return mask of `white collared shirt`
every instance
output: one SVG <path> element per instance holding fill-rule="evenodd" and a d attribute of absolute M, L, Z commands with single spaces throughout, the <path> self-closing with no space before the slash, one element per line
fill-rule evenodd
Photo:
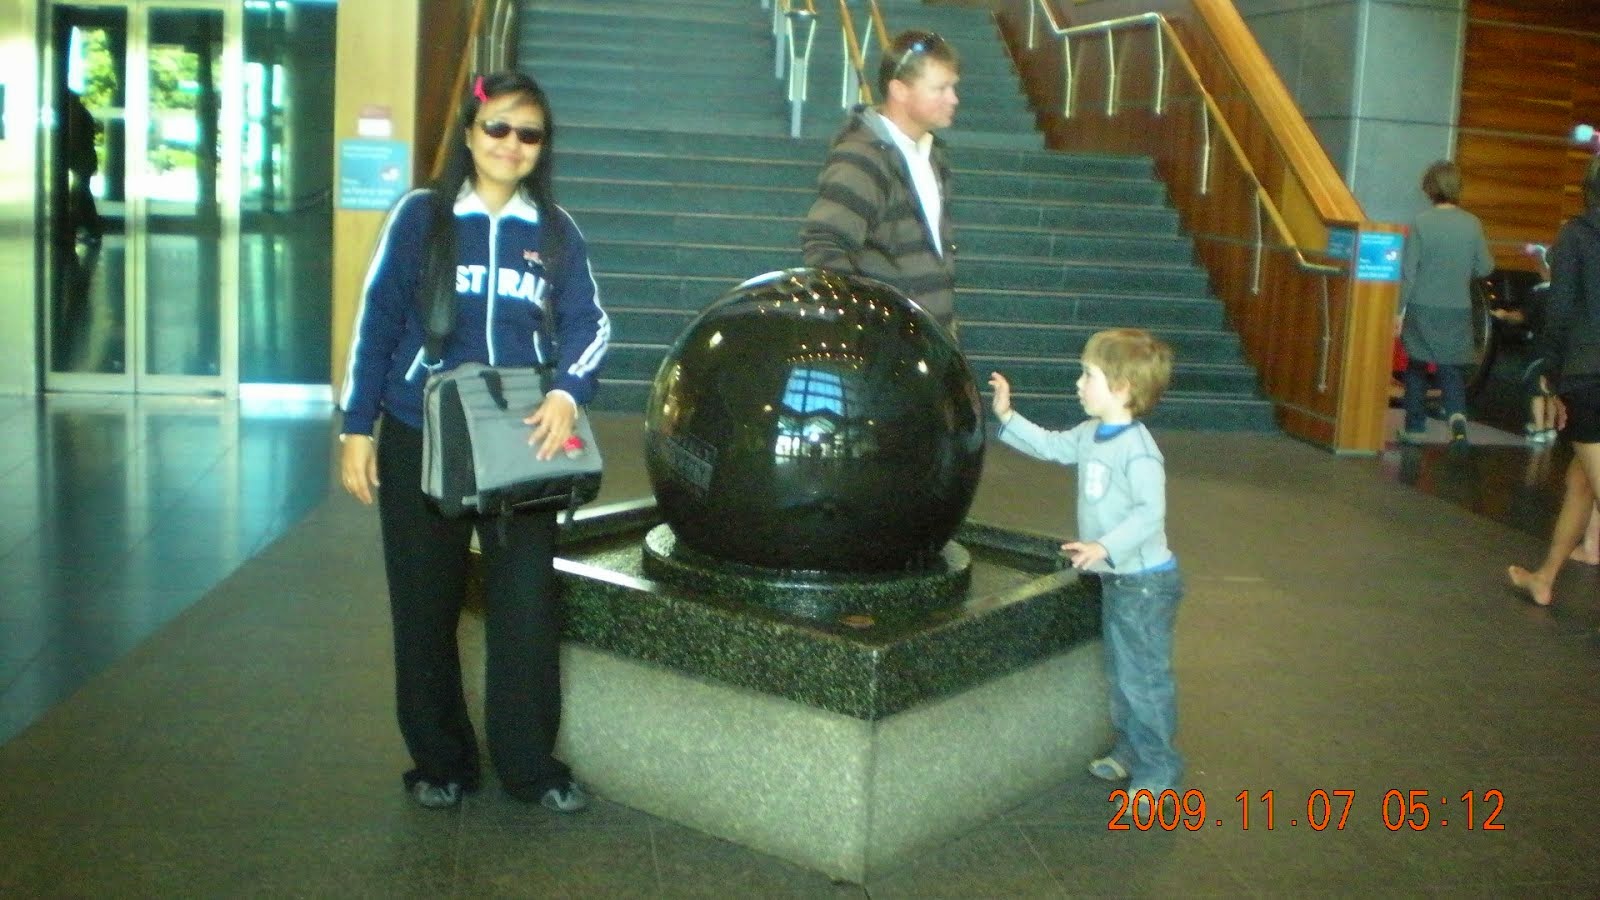
<path fill-rule="evenodd" d="M 931 132 L 914 141 L 891 120 L 884 116 L 889 132 L 907 162 L 914 186 L 923 210 L 930 241 L 938 254 L 942 257 L 943 251 L 939 228 L 942 212 L 942 201 L 937 178 L 931 162 L 933 136 Z"/>

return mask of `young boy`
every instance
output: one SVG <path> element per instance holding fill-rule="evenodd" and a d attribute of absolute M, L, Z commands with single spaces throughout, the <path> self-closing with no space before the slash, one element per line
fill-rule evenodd
<path fill-rule="evenodd" d="M 1033 457 L 1079 467 L 1077 498 L 1077 538 L 1061 545 L 1075 569 L 1099 574 L 1102 590 L 1102 624 L 1115 746 L 1088 766 L 1093 775 L 1109 782 L 1130 779 L 1129 792 L 1144 816 L 1164 790 L 1179 790 L 1183 762 L 1173 743 L 1176 726 L 1175 686 L 1171 662 L 1175 614 L 1182 596 L 1182 580 L 1165 535 L 1165 477 L 1163 457 L 1148 430 L 1136 419 L 1154 406 L 1170 380 L 1173 353 L 1168 345 L 1141 329 L 1113 329 L 1093 334 L 1083 351 L 1076 395 L 1089 419 L 1067 431 L 1047 431 L 1012 410 L 1010 383 L 998 372 L 992 374 L 993 409 L 1002 424 L 999 440 Z"/>

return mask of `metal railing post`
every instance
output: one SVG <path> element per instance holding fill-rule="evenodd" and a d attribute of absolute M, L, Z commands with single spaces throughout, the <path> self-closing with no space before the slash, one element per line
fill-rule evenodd
<path fill-rule="evenodd" d="M 1071 120 L 1074 110 L 1075 78 L 1075 65 L 1072 57 L 1071 46 L 1071 38 L 1063 37 L 1062 42 L 1064 79 L 1063 88 L 1063 117 Z"/>
<path fill-rule="evenodd" d="M 850 51 L 851 43 L 847 34 L 841 29 L 840 35 L 843 52 L 840 105 L 842 109 L 847 109 L 854 105 L 858 98 L 860 88 L 855 70 L 852 64 Z"/>
<path fill-rule="evenodd" d="M 1153 106 L 1155 115 L 1164 116 L 1166 96 L 1167 42 L 1170 38 L 1174 54 L 1198 94 L 1201 132 L 1198 193 L 1209 197 L 1214 140 L 1212 116 L 1218 117 L 1217 126 L 1243 174 L 1253 186 L 1253 219 L 1251 295 L 1261 294 L 1266 247 L 1265 218 L 1269 218 L 1300 271 L 1319 275 L 1321 285 L 1319 358 L 1317 392 L 1327 393 L 1332 339 L 1329 277 L 1353 277 L 1354 260 L 1340 266 L 1309 262 L 1291 233 L 1215 103 L 1172 27 L 1160 13 L 1149 13 L 1075 27 L 1061 27 L 1046 0 L 1036 0 L 1028 5 L 1028 49 L 1035 49 L 1037 22 L 1041 12 L 1050 31 L 1061 39 L 1063 74 L 1063 119 L 1073 118 L 1077 80 L 1071 40 L 1080 35 L 1103 34 L 1107 44 L 1107 117 L 1117 114 L 1118 76 L 1114 31 L 1127 27 L 1150 26 L 1154 31 L 1156 67 Z M 1237 244 L 1238 236 L 1229 233 L 1221 238 Z"/>
<path fill-rule="evenodd" d="M 1116 115 L 1117 77 L 1115 46 L 1115 34 L 1108 30 L 1105 35 L 1107 58 L 1107 90 L 1106 113 L 1108 117 Z"/>
<path fill-rule="evenodd" d="M 772 0 L 771 6 L 772 12 L 772 21 L 771 26 L 774 43 L 774 64 L 775 78 L 780 79 L 784 77 L 785 58 L 792 52 L 785 46 L 788 39 L 786 24 L 784 17 L 784 8 L 788 5 L 786 0 Z"/>
<path fill-rule="evenodd" d="M 1164 39 L 1164 32 L 1159 28 L 1154 29 L 1157 68 L 1154 103 L 1154 113 L 1158 116 L 1163 115 L 1164 107 L 1166 69 Z"/>
<path fill-rule="evenodd" d="M 1326 393 L 1328 389 L 1328 374 L 1332 340 L 1331 329 L 1329 286 L 1327 274 L 1322 274 L 1321 279 L 1321 335 L 1318 373 L 1318 393 Z"/>
<path fill-rule="evenodd" d="M 1262 213 L 1263 200 L 1262 193 L 1259 187 L 1253 198 L 1254 228 L 1254 251 L 1252 285 L 1251 291 L 1252 295 L 1259 295 L 1261 286 L 1264 240 L 1263 236 Z"/>
<path fill-rule="evenodd" d="M 786 28 L 789 51 L 789 69 L 788 98 L 790 105 L 790 137 L 797 138 L 801 135 L 804 105 L 808 93 L 809 61 L 815 35 L 816 23 L 815 14 L 808 10 L 791 10 L 787 14 Z M 804 26 L 806 30 L 804 51 L 800 53 L 795 36 L 796 26 Z"/>

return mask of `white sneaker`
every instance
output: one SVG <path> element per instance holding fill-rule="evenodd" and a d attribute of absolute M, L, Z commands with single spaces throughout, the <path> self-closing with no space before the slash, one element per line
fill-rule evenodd
<path fill-rule="evenodd" d="M 1107 781 L 1121 781 L 1129 778 L 1129 774 L 1125 766 L 1113 757 L 1108 755 L 1091 761 L 1088 766 L 1088 770 L 1094 777 Z"/>
<path fill-rule="evenodd" d="M 575 813 L 587 807 L 589 802 L 587 795 L 575 781 L 569 781 L 564 787 L 548 789 L 541 797 L 540 802 L 542 806 L 553 811 L 563 813 Z"/>

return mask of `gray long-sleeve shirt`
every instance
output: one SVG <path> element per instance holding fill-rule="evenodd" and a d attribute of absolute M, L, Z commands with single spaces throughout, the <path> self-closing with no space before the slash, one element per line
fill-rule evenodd
<path fill-rule="evenodd" d="M 1077 482 L 1077 540 L 1100 542 L 1108 551 L 1107 561 L 1091 566 L 1090 571 L 1131 574 L 1158 567 L 1172 560 L 1164 528 L 1166 507 L 1164 458 L 1147 428 L 1137 421 L 1108 440 L 1098 440 L 1095 435 L 1100 420 L 1089 419 L 1066 431 L 1049 431 L 1014 412 L 998 434 L 1002 442 L 1032 457 L 1079 467 Z"/>
<path fill-rule="evenodd" d="M 1471 279 L 1489 275 L 1495 265 L 1478 218 L 1456 206 L 1436 206 L 1417 215 L 1405 242 L 1401 303 L 1405 317 L 1402 338 L 1407 354 L 1419 360 L 1455 365 L 1472 363 L 1476 357 L 1471 316 Z"/>

